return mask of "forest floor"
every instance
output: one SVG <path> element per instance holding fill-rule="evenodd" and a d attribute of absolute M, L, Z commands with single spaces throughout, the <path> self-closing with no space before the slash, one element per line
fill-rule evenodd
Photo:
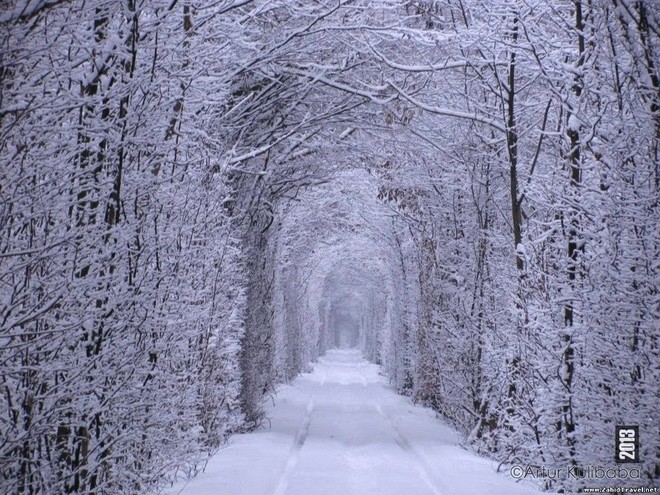
<path fill-rule="evenodd" d="M 505 474 L 496 472 L 497 463 L 479 457 L 460 446 L 458 433 L 440 421 L 430 409 L 414 405 L 406 398 L 396 394 L 379 373 L 379 367 L 365 361 L 358 351 L 337 350 L 329 352 L 315 364 L 313 372 L 302 374 L 290 384 L 279 388 L 274 405 L 267 410 L 271 425 L 253 433 L 232 436 L 226 446 L 208 462 L 205 471 L 192 480 L 179 482 L 165 492 L 170 495 L 377 495 L 528 495 L 540 493 L 534 485 L 517 483 Z"/>

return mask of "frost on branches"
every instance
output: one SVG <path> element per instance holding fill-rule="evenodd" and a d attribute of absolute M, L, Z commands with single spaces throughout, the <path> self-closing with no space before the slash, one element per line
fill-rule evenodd
<path fill-rule="evenodd" d="M 5 0 L 0 6 L 0 493 L 155 493 L 177 475 L 193 476 L 232 433 L 265 425 L 264 402 L 329 349 L 355 347 L 380 367 L 398 392 L 433 408 L 462 434 L 467 445 L 503 463 L 559 469 L 612 465 L 615 425 L 638 425 L 642 436 L 639 466 L 645 483 L 659 478 L 658 297 L 660 150 L 659 16 L 654 2 L 622 0 L 498 1 L 475 0 L 304 2 L 279 0 L 70 2 Z M 588 485 L 588 479 L 545 479 L 545 489 L 576 491 Z"/>

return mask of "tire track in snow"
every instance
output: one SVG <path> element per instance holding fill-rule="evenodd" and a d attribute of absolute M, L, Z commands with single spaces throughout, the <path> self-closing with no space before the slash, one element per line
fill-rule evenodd
<path fill-rule="evenodd" d="M 308 403 L 300 426 L 297 433 L 289 454 L 284 471 L 273 494 L 276 495 L 284 495 L 292 475 L 298 463 L 300 455 L 300 451 L 307 438 L 311 422 L 311 418 L 314 408 L 314 399 L 312 396 Z"/>
<path fill-rule="evenodd" d="M 434 495 L 445 495 L 445 492 L 440 490 L 432 480 L 429 473 L 431 471 L 427 463 L 424 459 L 413 446 L 409 440 L 399 429 L 395 424 L 390 415 L 386 413 L 378 402 L 374 399 L 372 394 L 369 392 L 373 405 L 380 416 L 386 420 L 393 432 L 393 438 L 395 442 L 403 451 L 407 453 L 413 462 L 420 477 Z M 364 379 L 366 383 L 366 375 Z"/>

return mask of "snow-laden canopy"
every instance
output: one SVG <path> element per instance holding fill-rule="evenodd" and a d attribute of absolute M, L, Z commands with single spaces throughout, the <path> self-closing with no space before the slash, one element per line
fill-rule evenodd
<path fill-rule="evenodd" d="M 659 26 L 656 3 L 646 0 L 425 0 L 45 1 L 2 0 L 0 6 L 0 493 L 133 493 L 158 491 L 176 469 L 192 473 L 233 433 L 267 426 L 266 407 L 281 382 L 291 381 L 331 348 L 355 348 L 380 368 L 395 391 L 432 408 L 461 434 L 465 444 L 500 461 L 554 467 L 612 464 L 612 426 L 621 423 L 640 426 L 640 470 L 647 481 L 659 475 L 657 411 L 660 381 L 658 259 L 660 128 Z M 568 491 L 586 487 L 585 480 L 546 480 Z"/>

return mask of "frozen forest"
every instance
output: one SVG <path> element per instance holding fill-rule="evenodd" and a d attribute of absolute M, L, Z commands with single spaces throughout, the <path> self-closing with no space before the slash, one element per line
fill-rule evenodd
<path fill-rule="evenodd" d="M 614 466 L 614 426 L 638 425 L 640 479 L 615 481 L 620 486 L 652 486 L 660 476 L 660 295 L 660 7 L 653 0 L 0 0 L 0 494 L 148 494 L 162 492 L 177 473 L 195 474 L 232 434 L 268 429 L 268 408 L 280 384 L 289 383 L 333 349 L 357 349 L 407 401 L 428 407 L 458 434 L 465 448 L 505 466 Z M 570 493 L 595 484 L 585 479 L 546 479 L 540 488 Z"/>

